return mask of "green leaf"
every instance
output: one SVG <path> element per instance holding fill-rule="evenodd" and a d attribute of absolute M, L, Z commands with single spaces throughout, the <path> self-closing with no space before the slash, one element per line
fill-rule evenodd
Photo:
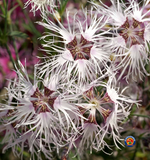
<path fill-rule="evenodd" d="M 23 38 L 27 38 L 27 34 L 23 33 L 19 31 L 12 31 L 10 34 L 10 36 L 20 37 Z"/>
<path fill-rule="evenodd" d="M 59 10 L 60 16 L 62 16 L 66 8 L 66 7 L 68 0 L 62 0 L 61 5 Z"/>
<path fill-rule="evenodd" d="M 5 18 L 5 16 L 1 14 L 0 13 L 0 17 Z"/>
<path fill-rule="evenodd" d="M 21 8 L 23 8 L 24 5 L 22 1 L 20 0 L 16 0 Z"/>
<path fill-rule="evenodd" d="M 0 5 L 0 9 L 3 14 L 5 14 L 5 9 L 6 8 L 2 7 L 2 5 Z"/>
<path fill-rule="evenodd" d="M 8 11 L 7 12 L 7 18 L 8 24 L 11 24 L 11 16 L 12 12 L 20 5 L 17 5 L 15 6 Z"/>
<path fill-rule="evenodd" d="M 143 117 L 148 118 L 150 119 L 150 116 L 143 115 L 137 114 L 130 114 L 133 116 Z"/>
<path fill-rule="evenodd" d="M 24 28 L 33 34 L 34 34 L 35 37 L 41 37 L 41 34 L 35 27 L 32 23 L 27 24 L 29 25 L 25 24 L 22 24 Z"/>
<path fill-rule="evenodd" d="M 146 132 L 143 133 L 138 136 L 140 139 L 141 139 Z"/>

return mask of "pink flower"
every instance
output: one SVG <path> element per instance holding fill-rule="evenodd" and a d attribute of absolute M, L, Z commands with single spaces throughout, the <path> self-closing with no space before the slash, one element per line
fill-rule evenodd
<path fill-rule="evenodd" d="M 2 81 L 1 86 L 2 87 L 4 87 L 6 84 L 6 79 L 12 79 L 16 77 L 16 74 L 14 70 L 12 62 L 11 62 L 6 49 L 2 47 L 0 47 L 0 76 Z M 22 47 L 22 43 L 18 42 L 15 44 L 17 45 L 17 49 L 19 52 L 19 56 L 20 60 L 25 67 L 26 64 L 26 66 L 29 70 L 30 73 L 33 69 L 33 65 L 37 63 L 38 61 L 38 59 L 36 57 L 37 52 L 35 49 L 32 53 L 32 50 L 30 48 L 25 50 L 25 49 L 20 48 Z M 12 45 L 10 43 L 8 46 L 14 60 L 16 61 L 16 54 L 14 49 Z"/>

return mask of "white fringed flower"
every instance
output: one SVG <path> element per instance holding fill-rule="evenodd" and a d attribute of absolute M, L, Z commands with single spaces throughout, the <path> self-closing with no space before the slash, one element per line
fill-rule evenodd
<path fill-rule="evenodd" d="M 35 12 L 38 10 L 40 10 L 42 13 L 50 11 L 48 10 L 51 9 L 55 7 L 56 7 L 55 2 L 57 0 L 28 0 L 25 4 L 25 8 L 29 6 L 30 4 L 31 6 L 31 10 L 30 11 L 34 13 L 35 16 Z M 58 2 L 60 2 L 59 0 Z"/>
<path fill-rule="evenodd" d="M 140 7 L 141 4 L 139 4 L 134 0 L 130 0 L 130 1 L 125 3 L 125 2 L 117 0 L 110 0 L 112 4 L 111 8 L 103 4 L 102 5 L 104 6 L 98 6 L 97 4 L 97 9 L 104 12 L 103 13 L 103 14 L 109 16 L 109 22 L 108 24 L 112 26 L 113 34 L 112 41 L 106 46 L 108 47 L 113 51 L 111 52 L 117 54 L 115 55 L 116 59 L 120 61 L 119 67 L 123 68 L 122 69 L 119 79 L 123 76 L 124 72 L 126 75 L 126 79 L 130 79 L 128 78 L 131 77 L 135 80 L 136 80 L 138 76 L 141 80 L 144 74 L 149 75 L 144 67 L 149 62 L 148 53 L 149 49 L 148 47 L 148 43 L 150 40 L 150 24 L 149 26 L 150 19 L 146 16 L 150 11 L 148 11 L 144 12 L 145 7 L 146 8 L 149 1 L 145 0 L 144 0 L 143 4 L 144 5 Z M 127 75 L 126 73 L 127 70 Z"/>
<path fill-rule="evenodd" d="M 67 11 L 67 18 L 68 26 L 64 27 L 63 25 L 57 18 L 54 13 L 54 16 L 57 21 L 57 25 L 46 17 L 43 17 L 47 23 L 39 22 L 39 24 L 43 26 L 50 31 L 44 36 L 42 38 L 45 42 L 44 47 L 51 48 L 52 52 L 57 52 L 58 54 L 54 56 L 54 55 L 47 59 L 45 63 L 39 64 L 38 68 L 40 69 L 39 73 L 41 76 L 45 73 L 53 71 L 58 74 L 60 74 L 68 80 L 75 80 L 79 83 L 83 83 L 85 82 L 95 80 L 98 75 L 102 75 L 108 68 L 107 62 L 109 61 L 109 52 L 103 50 L 103 43 L 99 43 L 103 38 L 103 34 L 109 33 L 103 30 L 103 27 L 108 20 L 104 16 L 100 16 L 95 12 L 91 8 L 91 11 L 84 10 L 82 19 L 78 17 L 78 13 L 74 14 L 73 18 L 71 16 L 71 20 L 73 19 L 73 23 L 70 23 L 70 15 Z"/>
<path fill-rule="evenodd" d="M 1 120 L 5 115 L 6 123 L 5 121 L 6 126 L 13 125 L 14 131 L 17 133 L 15 138 L 7 144 L 7 148 L 14 147 L 20 144 L 29 146 L 31 153 L 36 151 L 37 149 L 44 153 L 46 157 L 49 156 L 52 151 L 51 145 L 53 144 L 58 151 L 60 147 L 67 143 L 68 143 L 68 138 L 71 136 L 72 132 L 78 132 L 77 128 L 79 124 L 79 117 L 82 117 L 77 106 L 68 102 L 72 101 L 75 97 L 67 94 L 69 93 L 64 91 L 66 90 L 61 88 L 61 84 L 59 84 L 59 78 L 51 73 L 50 78 L 47 76 L 43 82 L 43 79 L 38 80 L 36 74 L 36 69 L 34 73 L 34 78 L 33 82 L 30 80 L 26 71 L 22 64 L 20 63 L 21 70 L 17 70 L 18 79 L 12 81 L 8 88 L 8 94 L 11 98 L 8 104 L 2 106 L 1 110 L 6 111 L 2 115 Z M 37 143 L 38 143 L 39 148 L 36 149 Z M 27 134 L 29 139 L 23 139 L 26 138 Z M 12 132 L 10 136 L 15 135 Z M 47 148 L 50 153 L 47 153 Z M 9 135 L 10 133 L 5 132 Z M 23 150 L 23 145 L 21 149 Z M 5 113 L 7 111 L 9 113 Z M 8 141 L 5 142 L 8 143 Z M 26 141 L 26 143 L 23 142 Z"/>
<path fill-rule="evenodd" d="M 130 113 L 130 110 L 133 104 L 136 104 L 138 107 L 138 101 L 130 99 L 130 97 L 124 96 L 123 93 L 127 88 L 124 88 L 120 94 L 119 87 L 117 87 L 117 82 L 114 77 L 115 76 L 110 76 L 108 82 L 106 83 L 101 82 L 103 83 L 101 85 L 105 87 L 106 87 L 106 92 L 103 99 L 107 101 L 108 102 L 113 102 L 113 104 L 111 112 L 107 118 L 106 121 L 105 125 L 102 127 L 100 131 L 102 135 L 102 139 L 101 139 L 99 144 L 103 143 L 103 139 L 105 136 L 107 134 L 113 137 L 114 142 L 117 148 L 119 148 L 118 144 L 123 144 L 119 141 L 121 140 L 119 131 L 123 128 L 119 126 L 119 123 L 124 121 L 125 117 L 126 119 Z"/>
<path fill-rule="evenodd" d="M 103 150 L 105 146 L 109 148 L 109 146 L 106 142 L 104 138 L 105 138 L 109 136 L 113 138 L 115 144 L 119 149 L 119 147 L 118 143 L 122 145 L 120 135 L 120 131 L 121 127 L 118 125 L 126 119 L 130 113 L 131 106 L 135 103 L 137 106 L 138 104 L 137 100 L 132 100 L 128 97 L 124 96 L 123 93 L 126 88 L 120 93 L 118 88 L 116 86 L 117 83 L 114 77 L 115 76 L 110 76 L 108 82 L 106 83 L 99 81 L 97 81 L 94 85 L 94 83 L 87 86 L 86 85 L 79 89 L 79 93 L 82 94 L 82 95 L 77 104 L 76 104 L 80 110 L 81 114 L 87 118 L 82 123 L 82 127 L 78 128 L 80 129 L 82 134 L 78 135 L 75 135 L 75 139 L 79 139 L 80 141 L 78 148 L 80 152 L 85 146 L 90 147 L 91 152 L 93 147 L 96 151 Z M 102 89 L 98 91 L 98 88 Z"/>
<path fill-rule="evenodd" d="M 1 144 L 6 144 L 4 148 L 3 147 L 3 152 L 4 154 L 6 150 L 11 147 L 14 154 L 15 155 L 19 156 L 18 155 L 18 151 L 17 153 L 16 147 L 19 147 L 17 146 L 11 146 L 11 145 L 16 139 L 18 135 L 18 134 L 14 128 L 13 125 L 9 124 L 5 125 L 6 122 L 3 121 L 3 125 L 2 123 L 0 127 L 0 132 L 3 133 L 5 132 L 5 136 L 4 134 L 2 141 L 1 140 Z"/>

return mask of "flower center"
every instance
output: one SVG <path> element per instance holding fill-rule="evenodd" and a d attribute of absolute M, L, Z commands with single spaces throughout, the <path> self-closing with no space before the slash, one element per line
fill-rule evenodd
<path fill-rule="evenodd" d="M 41 100 L 46 103 L 48 103 L 49 98 L 45 96 L 41 99 Z"/>
<path fill-rule="evenodd" d="M 140 44 L 144 44 L 144 35 L 145 27 L 144 23 L 138 21 L 133 18 L 132 19 L 126 18 L 126 20 L 124 24 L 119 28 L 120 32 L 119 34 L 123 37 L 126 43 L 127 47 L 129 47 L 129 48 L 133 45 Z"/>
<path fill-rule="evenodd" d="M 84 91 L 83 97 L 89 105 L 88 106 L 86 110 L 86 108 L 82 108 L 80 107 L 81 112 L 82 114 L 86 112 L 87 109 L 89 111 L 89 115 L 88 118 L 89 122 L 97 124 L 97 123 L 96 119 L 100 116 L 97 116 L 96 111 L 98 111 L 100 113 L 104 120 L 105 123 L 108 116 L 109 118 L 109 116 L 112 111 L 108 109 L 105 109 L 109 107 L 102 106 L 105 104 L 112 103 L 114 102 L 110 99 L 110 98 L 108 94 L 106 92 L 105 94 L 101 99 L 99 96 L 99 91 L 98 93 L 98 97 L 95 97 L 94 94 L 94 90 L 92 86 L 90 89 L 85 92 Z M 103 95 L 103 92 L 102 93 Z"/>
<path fill-rule="evenodd" d="M 96 109 L 97 108 L 98 108 L 100 104 L 98 100 L 95 98 L 91 100 L 90 103 L 95 105 L 91 106 Z"/>
<path fill-rule="evenodd" d="M 51 98 L 51 95 L 54 91 L 49 90 L 47 87 L 44 87 L 44 95 L 40 92 L 38 88 L 36 90 L 32 96 L 30 96 L 37 99 L 33 101 L 31 101 L 35 110 L 37 113 L 46 112 L 50 112 L 48 105 L 49 106 L 52 108 L 55 108 L 53 107 L 54 103 L 54 102 L 56 98 Z"/>
<path fill-rule="evenodd" d="M 74 60 L 83 59 L 89 60 L 91 58 L 90 53 L 91 49 L 93 45 L 92 46 L 92 42 L 88 41 L 81 35 L 80 40 L 81 41 L 77 41 L 76 35 L 74 38 L 71 42 L 67 44 L 67 48 L 70 52 L 71 53 Z"/>

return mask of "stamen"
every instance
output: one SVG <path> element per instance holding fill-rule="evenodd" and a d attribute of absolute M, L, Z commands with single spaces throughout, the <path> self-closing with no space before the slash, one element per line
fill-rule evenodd
<path fill-rule="evenodd" d="M 90 114 L 88 118 L 89 122 L 92 123 L 97 124 L 96 118 L 95 115 L 91 114 Z"/>
<path fill-rule="evenodd" d="M 112 111 L 108 110 L 110 109 L 105 110 L 107 109 L 102 109 L 102 114 L 105 121 L 106 121 L 107 117 L 109 116 Z"/>
<path fill-rule="evenodd" d="M 104 94 L 104 90 L 103 90 L 100 96 L 102 96 Z"/>

